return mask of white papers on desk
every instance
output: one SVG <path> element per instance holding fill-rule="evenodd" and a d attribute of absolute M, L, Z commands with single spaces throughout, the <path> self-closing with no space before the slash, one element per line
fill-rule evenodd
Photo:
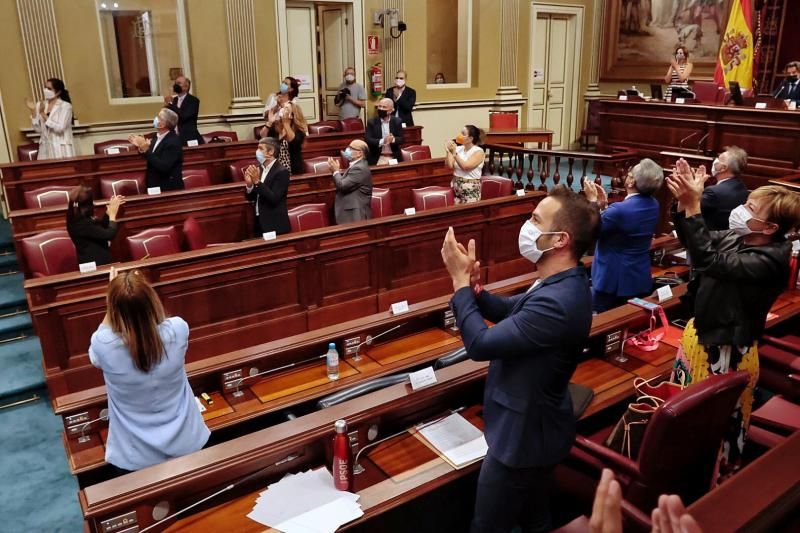
<path fill-rule="evenodd" d="M 439 421 L 427 426 L 421 427 L 417 430 L 431 446 L 446 460 L 455 468 L 461 468 L 483 458 L 489 449 L 482 432 L 458 413 L 454 413 Z"/>
<path fill-rule="evenodd" d="M 687 260 L 687 252 L 686 250 L 682 250 L 673 254 L 672 255 L 678 258 L 680 258 L 684 260 Z"/>
<path fill-rule="evenodd" d="M 260 494 L 252 511 L 247 516 L 252 520 L 287 533 L 333 533 L 339 526 L 363 516 L 363 512 L 357 502 L 359 495 L 335 489 L 332 475 L 324 468 L 320 469 L 287 476 L 280 481 L 271 485 Z"/>

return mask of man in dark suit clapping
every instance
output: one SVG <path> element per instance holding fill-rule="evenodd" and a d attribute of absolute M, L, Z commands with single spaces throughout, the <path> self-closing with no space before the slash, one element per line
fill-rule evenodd
<path fill-rule="evenodd" d="M 179 118 L 177 128 L 182 144 L 185 145 L 190 141 L 197 141 L 197 144 L 204 144 L 203 136 L 198 132 L 197 123 L 199 112 L 200 100 L 189 92 L 191 85 L 191 81 L 184 76 L 179 76 L 175 81 L 173 86 L 174 96 L 165 96 L 165 103 L 166 107 L 175 112 Z"/>
<path fill-rule="evenodd" d="M 146 173 L 146 188 L 160 187 L 161 191 L 183 189 L 184 185 L 182 177 L 182 160 L 183 156 L 182 145 L 178 135 L 174 132 L 174 128 L 178 121 L 177 114 L 166 108 L 162 108 L 152 123 L 158 132 L 154 140 L 149 140 L 139 135 L 131 135 L 128 140 L 136 146 L 147 162 Z"/>
<path fill-rule="evenodd" d="M 747 153 L 741 148 L 734 146 L 730 146 L 713 161 L 710 171 L 712 175 L 716 180 L 716 184 L 705 188 L 701 201 L 702 215 L 709 230 L 728 230 L 730 212 L 740 205 L 746 203 L 749 192 L 746 186 L 739 177 L 747 165 Z M 697 169 L 704 174 L 704 169 Z"/>
<path fill-rule="evenodd" d="M 388 98 L 383 98 L 378 103 L 376 107 L 377 116 L 369 120 L 366 127 L 366 134 L 365 138 L 370 150 L 367 162 L 371 165 L 387 165 L 392 158 L 402 162 L 401 147 L 403 140 L 403 131 L 401 119 L 392 115 L 394 108 L 394 102 Z"/>
<path fill-rule="evenodd" d="M 259 142 L 256 156 L 259 162 L 259 166 L 251 165 L 245 170 L 246 198 L 255 203 L 255 235 L 259 237 L 268 232 L 273 231 L 278 235 L 287 233 L 291 231 L 286 202 L 290 178 L 288 170 L 276 161 L 280 146 L 274 138 L 262 138 Z"/>

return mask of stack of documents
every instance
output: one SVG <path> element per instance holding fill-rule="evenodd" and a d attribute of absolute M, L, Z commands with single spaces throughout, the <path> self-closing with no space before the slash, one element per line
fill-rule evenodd
<path fill-rule="evenodd" d="M 483 458 L 488 450 L 488 446 L 481 431 L 458 413 L 454 413 L 434 423 L 417 427 L 418 434 L 423 437 L 422 441 L 454 467 L 458 469 L 473 463 Z"/>
<path fill-rule="evenodd" d="M 363 516 L 363 512 L 357 502 L 359 495 L 335 489 L 332 476 L 325 468 L 321 468 L 285 477 L 280 481 L 269 486 L 266 491 L 261 492 L 252 511 L 247 516 L 252 520 L 286 533 L 333 533 L 339 526 Z"/>

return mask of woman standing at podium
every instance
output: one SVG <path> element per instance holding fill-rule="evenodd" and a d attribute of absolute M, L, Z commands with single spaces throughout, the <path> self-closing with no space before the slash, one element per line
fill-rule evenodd
<path fill-rule="evenodd" d="M 671 100 L 672 92 L 674 88 L 678 88 L 689 89 L 688 81 L 693 68 L 693 64 L 688 62 L 689 52 L 685 46 L 680 45 L 675 48 L 675 53 L 667 73 L 663 79 L 668 85 L 667 91 L 665 97 L 666 100 Z"/>
<path fill-rule="evenodd" d="M 105 455 L 106 461 L 122 472 L 136 470 L 200 450 L 206 443 L 210 435 L 190 387 L 184 366 L 189 334 L 188 324 L 179 317 L 167 317 L 158 295 L 139 271 L 134 270 L 120 273 L 110 281 L 107 293 L 107 312 L 103 321 L 91 338 L 89 353 L 91 363 L 102 370 L 107 389 L 109 430 Z"/>

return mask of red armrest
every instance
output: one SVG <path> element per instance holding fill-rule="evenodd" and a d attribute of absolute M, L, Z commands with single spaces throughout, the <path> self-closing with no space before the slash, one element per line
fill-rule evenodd
<path fill-rule="evenodd" d="M 605 463 L 607 467 L 613 470 L 618 474 L 624 475 L 634 479 L 641 478 L 636 463 L 632 460 L 613 451 L 582 436 L 578 435 L 575 441 L 575 445 L 581 450 Z"/>

